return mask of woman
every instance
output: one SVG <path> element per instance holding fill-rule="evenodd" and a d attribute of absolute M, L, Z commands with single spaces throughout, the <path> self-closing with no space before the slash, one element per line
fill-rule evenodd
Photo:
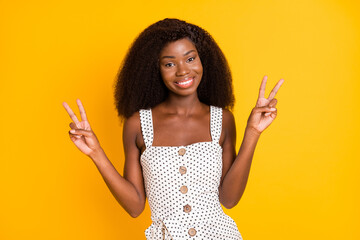
<path fill-rule="evenodd" d="M 123 139 L 125 155 L 124 177 L 118 173 L 106 156 L 88 122 L 84 108 L 78 99 L 77 103 L 82 117 L 80 122 L 68 105 L 63 103 L 72 120 L 69 136 L 76 146 L 94 162 L 111 192 L 124 209 L 133 217 L 140 215 L 144 208 L 147 196 L 151 211 L 152 224 L 145 231 L 146 239 L 242 239 L 235 222 L 223 212 L 220 203 L 228 209 L 236 206 L 245 189 L 256 144 L 260 135 L 271 123 L 277 115 L 275 96 L 283 81 L 277 83 L 267 99 L 264 96 L 267 77 L 263 77 L 257 102 L 249 117 L 242 144 L 236 155 L 236 133 L 234 117 L 230 111 L 234 103 L 231 74 L 226 60 L 219 47 L 208 33 L 198 26 L 176 19 L 165 19 L 150 26 L 140 34 L 131 47 L 120 70 L 115 87 L 115 99 L 119 116 L 125 118 L 123 129 Z"/>

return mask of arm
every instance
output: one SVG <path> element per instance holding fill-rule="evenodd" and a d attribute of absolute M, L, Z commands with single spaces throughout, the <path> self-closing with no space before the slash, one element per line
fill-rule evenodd
<path fill-rule="evenodd" d="M 139 216 L 143 210 L 145 205 L 145 195 L 142 175 L 140 163 L 139 161 L 140 153 L 136 143 L 140 129 L 140 122 L 136 120 L 136 116 L 129 118 L 124 124 L 123 135 L 124 141 L 125 157 L 124 178 L 120 175 L 107 157 L 89 124 L 86 117 L 85 111 L 79 99 L 77 102 L 79 107 L 82 120 L 78 120 L 73 112 L 66 103 L 63 104 L 73 121 L 70 125 L 72 129 L 69 133 L 70 138 L 79 150 L 91 158 L 102 176 L 109 189 L 115 198 L 126 211 L 133 217 Z"/>
<path fill-rule="evenodd" d="M 134 218 L 138 216 L 143 212 L 145 204 L 145 194 L 143 189 L 142 191 L 143 186 L 142 182 L 137 176 L 138 169 L 131 170 L 133 173 L 126 174 L 124 168 L 124 177 L 120 175 L 107 157 L 103 151 L 102 153 L 95 156 L 92 159 L 99 171 L 102 177 L 112 194 L 122 207 Z M 126 160 L 124 165 L 134 165 L 131 160 Z M 135 173 L 135 176 L 131 175 Z M 140 172 L 141 175 L 141 169 Z"/>
<path fill-rule="evenodd" d="M 253 109 L 249 117 L 245 131 L 242 143 L 237 155 L 235 154 L 236 138 L 235 120 L 231 112 L 224 110 L 222 135 L 220 141 L 223 148 L 223 169 L 221 181 L 219 188 L 219 198 L 221 203 L 227 208 L 232 208 L 237 204 L 244 192 L 247 182 L 256 145 L 261 134 L 272 122 L 276 118 L 277 112 L 276 105 L 278 101 L 274 98 L 283 81 L 281 79 L 274 88 L 267 99 L 264 96 L 267 77 L 265 76 L 262 82 L 259 93 L 259 97 L 256 105 Z"/>
<path fill-rule="evenodd" d="M 223 145 L 223 175 L 221 184 L 219 190 L 219 198 L 224 207 L 229 208 L 235 207 L 242 196 L 247 183 L 251 165 L 253 156 L 257 142 L 260 136 L 261 135 L 252 130 L 247 128 L 245 131 L 243 141 L 237 155 L 235 154 L 236 138 L 235 122 L 232 113 L 228 111 L 224 112 L 224 116 L 223 120 L 225 133 Z"/>
<path fill-rule="evenodd" d="M 119 174 L 103 152 L 102 153 L 92 158 L 109 189 L 115 198 L 124 209 L 133 217 L 139 216 L 144 210 L 146 198 L 144 189 L 142 171 L 140 163 L 140 151 L 136 143 L 140 128 L 139 116 L 133 116 L 125 121 L 123 129 L 123 139 L 125 155 L 125 161 L 123 177 Z"/>

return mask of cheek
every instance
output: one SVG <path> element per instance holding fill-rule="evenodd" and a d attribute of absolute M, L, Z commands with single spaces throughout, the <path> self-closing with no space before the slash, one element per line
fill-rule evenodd
<path fill-rule="evenodd" d="M 169 71 L 161 71 L 161 76 L 163 80 L 163 81 L 167 81 L 169 79 L 170 75 Z"/>
<path fill-rule="evenodd" d="M 161 71 L 160 74 L 161 72 L 161 76 L 162 80 L 166 86 L 169 86 L 169 82 L 173 81 L 172 80 L 171 73 L 171 71 Z"/>
<path fill-rule="evenodd" d="M 165 76 L 166 78 L 167 72 L 167 71 L 160 67 L 160 74 L 163 79 L 164 79 Z"/>
<path fill-rule="evenodd" d="M 201 63 L 197 65 L 194 69 L 199 75 L 202 75 L 203 71 L 203 68 Z"/>

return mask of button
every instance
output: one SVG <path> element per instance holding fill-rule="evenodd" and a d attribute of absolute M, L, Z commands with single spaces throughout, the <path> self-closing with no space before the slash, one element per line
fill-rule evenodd
<path fill-rule="evenodd" d="M 187 170 L 185 166 L 180 166 L 179 171 L 181 174 L 181 175 L 185 174 Z"/>
<path fill-rule="evenodd" d="M 188 231 L 189 235 L 191 236 L 195 236 L 196 234 L 196 230 L 194 228 L 190 228 Z"/>
<path fill-rule="evenodd" d="M 182 148 L 181 149 L 180 148 L 178 152 L 179 154 L 179 155 L 183 156 L 185 154 L 186 150 L 187 149 Z"/>
<path fill-rule="evenodd" d="M 185 186 L 181 186 L 180 191 L 180 192 L 184 194 L 188 192 L 188 188 Z"/>
<path fill-rule="evenodd" d="M 184 212 L 189 213 L 191 210 L 191 206 L 187 204 L 187 205 L 184 206 Z"/>

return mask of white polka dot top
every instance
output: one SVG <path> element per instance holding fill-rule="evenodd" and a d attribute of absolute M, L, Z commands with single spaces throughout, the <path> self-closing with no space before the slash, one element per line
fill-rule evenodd
<path fill-rule="evenodd" d="M 140 158 L 143 174 L 146 193 L 150 207 L 152 223 L 145 231 L 146 240 L 159 240 L 168 239 L 179 240 L 188 239 L 241 240 L 241 235 L 234 220 L 224 213 L 219 201 L 219 194 L 218 189 L 222 172 L 222 148 L 219 144 L 222 126 L 222 109 L 210 105 L 210 129 L 212 141 L 208 142 L 199 142 L 184 146 L 152 146 L 153 138 L 153 125 L 151 109 L 140 110 L 140 116 L 142 133 L 146 147 Z"/>

